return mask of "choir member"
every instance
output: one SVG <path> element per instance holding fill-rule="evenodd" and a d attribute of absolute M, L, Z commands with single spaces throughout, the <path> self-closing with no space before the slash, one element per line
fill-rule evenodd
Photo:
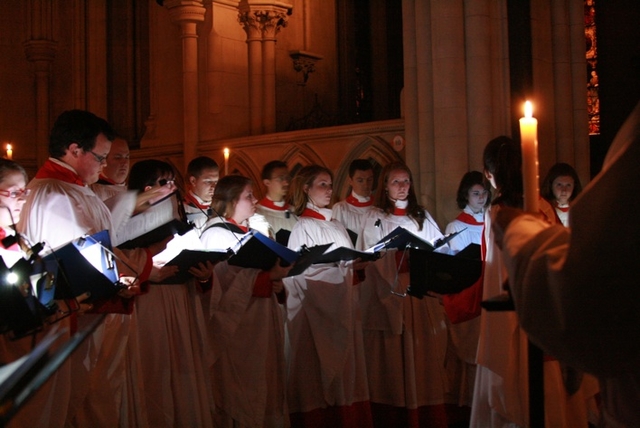
<path fill-rule="evenodd" d="M 97 181 L 106 161 L 115 133 L 106 121 L 89 112 L 81 110 L 71 110 L 62 113 L 56 120 L 50 134 L 49 147 L 50 157 L 39 170 L 28 186 L 31 192 L 27 198 L 18 228 L 31 242 L 44 242 L 47 250 L 58 247 L 84 235 L 112 229 L 112 219 L 108 209 L 88 186 Z M 48 409 L 49 425 L 90 423 L 101 425 L 118 425 L 120 421 L 120 407 L 126 405 L 122 392 L 132 380 L 127 377 L 126 363 L 121 353 L 115 352 L 122 346 L 126 346 L 133 301 L 130 297 L 135 293 L 134 285 L 120 292 L 120 296 L 105 302 L 94 302 L 93 310 L 112 313 L 80 347 L 56 375 L 55 400 L 61 400 Z M 122 274 L 135 276 L 139 273 L 128 268 L 144 262 L 131 260 L 121 263 L 128 258 L 116 250 L 118 269 Z M 95 315 L 78 316 L 78 328 L 84 328 L 93 321 Z"/>
<path fill-rule="evenodd" d="M 278 242 L 286 245 L 288 241 L 288 236 L 297 221 L 287 200 L 291 179 L 286 162 L 275 160 L 265 164 L 262 170 L 262 182 L 266 190 L 266 194 L 258 203 L 257 208 L 257 212 L 263 216 L 269 224 L 269 233 L 274 237 L 278 238 L 278 233 L 285 234 Z"/>
<path fill-rule="evenodd" d="M 582 189 L 580 180 L 574 168 L 566 163 L 557 163 L 550 168 L 541 186 L 541 196 L 551 204 L 555 210 L 558 222 L 564 226 L 569 228 L 569 210 L 571 202 L 578 196 Z"/>
<path fill-rule="evenodd" d="M 377 426 L 387 426 L 399 423 L 406 426 L 447 427 L 447 420 L 444 399 L 445 378 L 444 369 L 447 334 L 443 311 L 437 299 L 429 297 L 418 299 L 404 294 L 409 283 L 408 252 L 401 250 L 389 250 L 385 255 L 367 268 L 366 279 L 361 288 L 361 303 L 363 310 L 363 322 L 366 363 L 374 420 Z M 385 166 L 380 175 L 375 208 L 368 213 L 364 220 L 362 233 L 358 240 L 358 249 L 365 249 L 372 246 L 399 226 L 415 234 L 424 240 L 432 242 L 442 235 L 432 216 L 419 204 L 412 183 L 412 175 L 407 166 L 399 161 Z"/>
<path fill-rule="evenodd" d="M 374 181 L 374 173 L 372 164 L 367 159 L 354 159 L 349 166 L 349 182 L 350 192 L 346 199 L 333 205 L 333 218 L 343 223 L 349 232 L 355 245 L 355 239 L 361 232 L 363 219 L 369 210 L 373 208 L 373 202 L 372 193 Z"/>
<path fill-rule="evenodd" d="M 201 156 L 191 160 L 188 165 L 187 170 L 187 192 L 184 198 L 184 206 L 188 220 L 196 226 L 197 230 L 201 232 L 204 225 L 211 216 L 211 209 L 210 209 L 213 193 L 219 179 L 219 168 L 217 163 L 211 158 L 205 156 Z"/>
<path fill-rule="evenodd" d="M 359 266 L 341 262 L 337 264 L 317 264 L 307 269 L 304 274 L 284 279 L 287 291 L 288 371 L 287 389 L 292 426 L 310 427 L 315 426 L 364 427 L 372 425 L 362 337 L 362 328 L 358 302 L 358 288 L 355 284 L 354 269 Z M 346 229 L 341 223 L 331 220 L 332 213 L 329 207 L 332 193 L 332 173 L 324 167 L 313 165 L 302 168 L 296 175 L 292 183 L 292 204 L 298 219 L 289 238 L 289 248 L 296 249 L 304 245 L 310 247 L 322 244 L 331 244 L 329 250 L 341 247 L 352 248 L 352 244 Z"/>
<path fill-rule="evenodd" d="M 213 363 L 211 371 L 215 405 L 214 426 L 257 427 L 287 427 L 289 422 L 285 393 L 284 327 L 282 304 L 286 298 L 282 280 L 290 268 L 280 267 L 279 259 L 269 270 L 235 266 L 225 261 L 217 264 L 214 270 L 214 280 L 211 295 L 209 325 Z M 221 216 L 208 221 L 200 238 L 206 248 L 223 250 L 237 246 L 248 230 L 248 220 L 255 214 L 257 201 L 253 194 L 252 182 L 248 178 L 237 175 L 229 175 L 221 179 L 214 191 L 212 209 Z"/>
<path fill-rule="evenodd" d="M 146 294 L 139 298 L 136 306 L 138 347 L 137 352 L 142 363 L 141 372 L 144 401 L 150 426 L 157 427 L 192 426 L 212 426 L 210 386 L 208 372 L 206 328 L 195 280 L 206 283 L 211 280 L 213 266 L 200 264 L 191 268 L 190 272 L 194 278 L 184 282 L 173 283 L 170 278 L 163 278 L 167 282 L 151 283 Z M 158 187 L 168 187 L 175 190 L 173 169 L 168 163 L 156 160 L 145 160 L 135 164 L 131 170 L 128 188 L 140 192 L 149 192 Z M 181 236 L 177 235 L 167 243 L 166 249 L 153 256 L 155 267 L 162 267 L 184 249 L 200 248 L 197 231 L 193 230 Z"/>

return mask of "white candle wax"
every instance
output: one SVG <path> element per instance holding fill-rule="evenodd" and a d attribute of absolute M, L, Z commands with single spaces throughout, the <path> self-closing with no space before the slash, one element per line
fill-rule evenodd
<path fill-rule="evenodd" d="M 523 190 L 524 192 L 524 207 L 525 211 L 536 213 L 538 212 L 539 185 L 538 168 L 538 151 L 537 128 L 537 120 L 532 117 L 532 105 L 528 100 L 525 104 L 525 116 L 519 120 L 520 125 L 522 156 Z"/>

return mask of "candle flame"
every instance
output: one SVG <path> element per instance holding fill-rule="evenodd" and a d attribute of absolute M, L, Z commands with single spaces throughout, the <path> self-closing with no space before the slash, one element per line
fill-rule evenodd
<path fill-rule="evenodd" d="M 532 104 L 530 101 L 526 101 L 524 105 L 524 114 L 526 118 L 532 118 L 532 114 L 533 108 Z"/>
<path fill-rule="evenodd" d="M 11 144 L 7 144 L 6 146 L 6 150 L 12 150 L 12 146 Z"/>
<path fill-rule="evenodd" d="M 230 152 L 228 148 L 224 148 L 223 153 L 224 151 L 224 157 L 227 158 L 229 157 L 229 152 Z"/>

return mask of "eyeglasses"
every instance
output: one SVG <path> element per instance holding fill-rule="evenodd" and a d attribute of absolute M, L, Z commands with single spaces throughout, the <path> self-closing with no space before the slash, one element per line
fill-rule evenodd
<path fill-rule="evenodd" d="M 85 150 L 85 152 L 87 152 L 93 155 L 95 159 L 99 164 L 106 163 L 107 156 L 102 156 L 97 154 L 91 150 Z"/>
<path fill-rule="evenodd" d="M 24 197 L 28 196 L 31 192 L 31 189 L 19 189 L 14 191 L 4 190 L 0 190 L 0 195 L 11 198 L 16 199 L 24 196 Z"/>
<path fill-rule="evenodd" d="M 157 181 L 160 186 L 164 186 L 168 184 L 174 184 L 174 179 L 161 179 Z"/>

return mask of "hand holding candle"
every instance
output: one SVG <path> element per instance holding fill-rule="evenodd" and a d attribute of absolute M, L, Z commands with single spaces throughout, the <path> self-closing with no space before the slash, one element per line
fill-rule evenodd
<path fill-rule="evenodd" d="M 524 198 L 524 209 L 529 212 L 536 213 L 539 211 L 538 204 L 539 193 L 538 160 L 537 120 L 532 117 L 532 106 L 531 102 L 527 101 L 524 106 L 525 116 L 519 120 L 521 137 L 522 161 L 523 184 Z"/>

